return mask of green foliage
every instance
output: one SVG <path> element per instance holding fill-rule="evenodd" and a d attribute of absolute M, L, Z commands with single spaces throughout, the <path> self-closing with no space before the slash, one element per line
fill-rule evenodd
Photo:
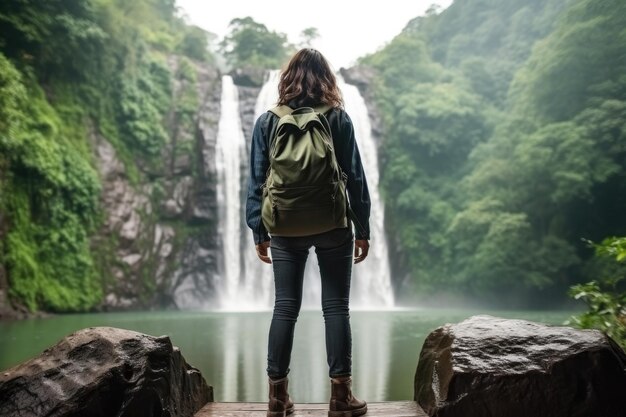
<path fill-rule="evenodd" d="M 475 145 L 486 138 L 490 129 L 482 111 L 483 102 L 463 84 L 451 83 L 441 67 L 429 60 L 423 43 L 404 37 L 397 37 L 387 50 L 383 50 L 384 57 L 372 56 L 363 60 L 379 67 L 383 75 L 379 78 L 378 91 L 386 109 L 387 142 L 383 148 L 383 158 L 386 162 L 380 174 L 386 205 L 393 214 L 388 222 L 390 230 L 396 233 L 399 250 L 409 252 L 407 266 L 419 284 L 415 286 L 414 290 L 433 290 L 444 284 L 450 275 L 449 262 L 451 255 L 447 230 L 459 203 L 449 178 L 460 178 L 468 154 Z M 383 62 L 393 56 L 398 67 L 384 66 Z M 411 53 L 402 53 L 403 48 L 410 48 Z"/>
<path fill-rule="evenodd" d="M 12 137 L 15 131 L 20 129 L 21 125 L 26 121 L 26 116 L 21 110 L 25 104 L 27 97 L 26 90 L 21 82 L 21 76 L 19 72 L 4 55 L 0 54 L 0 132 L 2 143 L 5 143 L 7 147 L 13 147 L 13 141 Z"/>
<path fill-rule="evenodd" d="M 113 145 L 131 182 L 138 183 L 145 167 L 163 169 L 156 161 L 168 139 L 163 123 L 171 114 L 173 90 L 170 61 L 182 62 L 175 77 L 184 84 L 177 108 L 177 117 L 189 125 L 193 122 L 191 114 L 197 102 L 193 64 L 184 58 L 170 55 L 181 54 L 196 60 L 211 61 L 206 45 L 211 34 L 185 24 L 176 14 L 175 2 L 171 0 L 141 0 L 130 2 L 119 0 L 58 0 L 44 1 L 20 0 L 0 3 L 0 208 L 9 229 L 0 247 L 0 262 L 7 268 L 11 301 L 33 310 L 65 311 L 85 311 L 97 307 L 101 301 L 105 274 L 100 260 L 106 258 L 106 248 L 90 248 L 91 240 L 104 215 L 100 206 L 101 181 L 93 166 L 93 141 L 106 140 Z"/>
<path fill-rule="evenodd" d="M 178 64 L 173 76 L 178 87 L 176 94 L 173 95 L 172 110 L 170 113 L 171 120 L 168 124 L 173 128 L 170 134 L 172 141 L 173 158 L 175 159 L 181 156 L 186 156 L 191 163 L 192 172 L 199 174 L 198 158 L 196 156 L 196 150 L 197 143 L 189 138 L 179 134 L 179 132 L 194 132 L 196 128 L 196 118 L 199 101 L 196 84 L 196 70 L 192 62 L 182 57 L 178 62 Z"/>
<path fill-rule="evenodd" d="M 601 244 L 595 245 L 596 251 L 596 256 L 607 256 L 613 258 L 618 262 L 626 262 L 626 238 L 620 238 L 614 237 L 605 239 Z"/>
<path fill-rule="evenodd" d="M 379 90 L 379 94 L 386 94 L 390 100 L 420 82 L 427 83 L 439 80 L 444 68 L 432 61 L 425 43 L 423 39 L 402 34 L 394 38 L 389 45 L 377 53 L 364 57 L 359 61 L 364 65 L 370 66 L 378 70 L 378 82 L 382 84 Z"/>
<path fill-rule="evenodd" d="M 3 2 L 0 6 L 0 47 L 7 57 L 32 65 L 39 76 L 45 81 L 53 77 L 69 80 L 85 79 L 99 67 L 98 53 L 102 48 L 108 37 L 95 21 L 95 14 L 91 3 L 80 0 L 61 1 L 57 0 L 42 2 L 30 0 Z"/>
<path fill-rule="evenodd" d="M 310 47 L 314 41 L 320 37 L 318 29 L 314 27 L 308 27 L 301 31 L 300 35 L 301 41 L 300 46 L 301 48 Z"/>
<path fill-rule="evenodd" d="M 485 122 L 481 113 L 480 102 L 474 95 L 466 91 L 460 86 L 448 83 L 431 84 L 420 83 L 398 97 L 397 104 L 398 109 L 394 121 L 397 128 L 393 130 L 404 145 L 405 150 L 414 151 L 410 153 L 417 155 L 421 166 L 425 166 L 431 172 L 441 169 L 439 156 L 443 156 L 446 162 L 453 164 L 463 162 L 469 152 L 486 134 Z"/>
<path fill-rule="evenodd" d="M 204 30 L 196 26 L 192 26 L 187 29 L 185 34 L 176 51 L 179 51 L 183 54 L 195 60 L 203 62 L 213 61 L 208 49 L 208 42 L 211 37 L 211 34 Z"/>
<path fill-rule="evenodd" d="M 484 85 L 489 91 L 483 91 L 487 98 L 499 104 L 503 102 L 511 79 L 521 64 L 527 60 L 536 41 L 543 38 L 552 31 L 556 18 L 573 0 L 532 0 L 528 1 L 510 0 L 483 0 L 471 2 L 458 2 L 440 14 L 433 10 L 425 17 L 419 17 L 410 22 L 405 31 L 423 37 L 431 49 L 433 59 L 447 67 L 460 68 L 468 78 L 481 77 L 490 81 L 490 85 Z M 467 65 L 474 66 L 476 62 L 481 62 L 483 68 L 477 73 L 468 71 Z"/>
<path fill-rule="evenodd" d="M 133 77 L 128 74 L 120 80 L 119 97 L 119 108 L 118 121 L 123 139 L 130 148 L 150 156 L 158 156 L 167 140 L 167 135 L 162 124 L 162 116 L 166 109 L 171 95 L 169 81 L 169 72 L 167 68 L 155 61 L 150 62 L 144 62 L 137 68 Z"/>
<path fill-rule="evenodd" d="M 57 311 L 73 311 L 89 309 L 99 301 L 100 291 L 92 269 L 88 235 L 94 226 L 98 212 L 99 182 L 96 174 L 80 151 L 76 150 L 61 133 L 63 129 L 55 112 L 47 103 L 38 87 L 30 85 L 28 90 L 19 75 L 4 58 L 0 56 L 0 66 L 7 68 L 0 83 L 9 86 L 0 96 L 6 103 L 9 125 L 0 130 L 0 154 L 5 155 L 8 170 L 3 190 L 2 210 L 9 214 L 11 223 L 3 256 L 10 272 L 10 295 L 24 303 L 32 310 L 42 308 Z"/>
<path fill-rule="evenodd" d="M 464 77 L 467 79 L 471 89 L 483 98 L 487 100 L 498 102 L 502 101 L 503 92 L 502 89 L 498 89 L 498 84 L 496 78 L 490 71 L 488 66 L 483 59 L 476 58 L 468 58 L 462 62 L 460 69 Z"/>
<path fill-rule="evenodd" d="M 620 215 L 626 208 L 626 150 L 625 143 L 626 59 L 621 51 L 626 43 L 626 4 L 617 0 L 601 3 L 585 0 L 558 1 L 486 0 L 479 2 L 456 2 L 440 14 L 434 8 L 425 16 L 416 18 L 386 47 L 359 62 L 377 73 L 372 83 L 377 104 L 383 114 L 385 140 L 382 149 L 381 185 L 386 205 L 396 275 L 411 277 L 403 282 L 417 294 L 438 291 L 451 292 L 509 305 L 541 305 L 583 279 L 585 274 L 593 274 L 596 267 L 580 242 L 580 235 L 600 237 L 626 228 L 626 218 Z"/>
<path fill-rule="evenodd" d="M 195 87 L 196 83 L 196 73 L 190 61 L 183 58 L 180 61 L 176 72 L 175 77 L 180 83 L 180 92 L 174 105 L 174 109 L 176 120 L 175 126 L 182 124 L 192 128 L 193 119 L 197 111 L 198 105 L 198 101 L 197 92 Z"/>
<path fill-rule="evenodd" d="M 185 24 L 175 17 L 175 3 L 169 0 L 139 0 L 130 2 L 122 0 L 90 0 L 97 10 L 97 17 L 100 24 L 111 37 L 113 49 L 117 53 L 131 52 L 136 49 L 144 46 L 156 51 L 167 52 L 173 52 L 186 33 L 187 28 Z"/>
<path fill-rule="evenodd" d="M 515 111 L 550 121 L 560 121 L 572 118 L 589 105 L 589 99 L 596 95 L 591 92 L 596 86 L 617 81 L 622 76 L 626 61 L 623 51 L 626 40 L 624 9 L 624 2 L 617 0 L 600 2 L 578 1 L 564 15 L 555 31 L 536 46 L 527 64 L 515 77 L 510 92 L 511 99 L 515 100 Z"/>
<path fill-rule="evenodd" d="M 601 258 L 608 258 L 614 260 L 610 268 L 605 269 L 604 274 L 600 278 L 584 284 L 579 284 L 571 287 L 570 295 L 576 299 L 584 301 L 587 306 L 587 311 L 577 316 L 572 317 L 571 321 L 578 326 L 584 328 L 594 328 L 604 331 L 626 350 L 626 289 L 624 285 L 626 281 L 626 238 L 611 237 L 606 239 L 599 244 L 588 243 L 595 248 L 595 256 Z"/>
<path fill-rule="evenodd" d="M 20 191 L 9 190 L 13 195 L 8 207 L 13 215 L 13 227 L 7 236 L 8 250 L 6 261 L 11 273 L 11 286 L 10 295 L 24 303 L 31 310 L 43 309 L 53 311 L 82 311 L 89 310 L 100 301 L 101 293 L 98 280 L 93 271 L 88 237 L 80 215 L 70 211 L 61 198 L 53 198 L 46 210 L 50 218 L 44 224 L 34 225 L 28 218 L 29 206 L 24 195 L 20 196 Z"/>
<path fill-rule="evenodd" d="M 265 25 L 255 21 L 250 17 L 232 19 L 230 23 L 230 33 L 221 41 L 221 49 L 228 62 L 231 66 L 236 68 L 251 67 L 267 69 L 280 68 L 293 50 L 292 46 L 288 44 L 286 35 L 269 30 Z"/>
<path fill-rule="evenodd" d="M 577 237 L 595 227 L 594 235 L 610 233 L 613 228 L 623 229 L 625 223 L 604 200 L 603 194 L 607 192 L 621 194 L 621 187 L 612 185 L 612 179 L 623 175 L 625 151 L 624 146 L 624 103 L 625 95 L 621 94 L 622 76 L 616 72 L 600 83 L 603 87 L 591 88 L 578 78 L 579 72 L 576 66 L 566 69 L 563 65 L 558 75 L 542 70 L 576 60 L 587 61 L 587 48 L 592 48 L 602 54 L 606 50 L 604 41 L 622 31 L 615 24 L 594 28 L 604 35 L 590 38 L 591 43 L 580 48 L 566 47 L 568 58 L 563 57 L 563 45 L 556 46 L 548 53 L 546 47 L 562 39 L 563 28 L 587 27 L 588 23 L 571 21 L 571 16 L 579 9 L 587 9 L 592 3 L 578 2 L 550 35 L 535 48 L 529 60 L 516 75 L 509 95 L 512 116 L 501 121 L 488 145 L 474 152 L 476 165 L 465 181 L 470 195 L 475 199 L 491 196 L 501 202 L 501 211 L 523 214 L 529 220 L 530 234 L 525 237 L 510 236 L 527 247 L 532 255 L 532 266 L 526 265 L 521 259 L 511 262 L 527 277 L 541 277 L 538 281 L 534 279 L 521 281 L 543 282 L 542 287 L 551 286 L 563 287 L 582 278 L 580 267 L 582 250 Z M 589 14 L 586 19 L 599 23 L 607 20 Z M 606 58 L 598 61 L 600 73 L 608 63 Z M 617 59 L 610 64 L 625 69 L 626 65 Z M 531 73 L 533 82 L 522 83 Z M 576 110 L 564 110 L 573 105 L 578 106 Z M 597 11 L 603 13 L 610 13 L 601 7 Z M 612 187 L 613 191 L 604 190 L 605 185 Z M 557 246 L 548 246 L 549 242 L 558 242 Z M 557 111 L 566 111 L 559 116 L 555 116 Z M 581 217 L 581 208 L 586 215 Z"/>

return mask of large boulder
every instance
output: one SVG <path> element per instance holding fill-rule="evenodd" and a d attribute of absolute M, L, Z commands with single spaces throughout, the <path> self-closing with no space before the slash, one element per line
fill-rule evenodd
<path fill-rule="evenodd" d="M 622 417 L 626 416 L 626 355 L 610 338 L 596 330 L 579 330 L 567 327 L 554 327 L 522 320 L 510 320 L 487 316 L 474 316 L 460 323 L 442 326 L 429 334 L 422 349 L 415 377 L 415 399 L 430 416 L 445 417 Z"/>
<path fill-rule="evenodd" d="M 213 400 L 213 393 L 198 370 L 187 364 L 178 348 L 174 347 L 167 336 L 155 337 L 127 330 L 108 327 L 97 327 L 81 330 L 65 338 L 39 356 L 0 374 L 0 415 L 22 417 L 33 416 L 148 417 L 159 417 L 192 416 L 206 403 Z"/>

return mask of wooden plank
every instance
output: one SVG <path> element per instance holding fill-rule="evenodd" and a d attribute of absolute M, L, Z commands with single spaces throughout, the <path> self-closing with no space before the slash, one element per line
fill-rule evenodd
<path fill-rule="evenodd" d="M 194 417 L 266 417 L 267 404 L 259 402 L 247 403 L 221 402 L 223 403 L 209 403 L 198 412 Z M 400 402 L 386 402 L 368 403 L 368 413 L 364 416 L 375 417 L 428 417 L 415 401 L 402 401 Z M 296 403 L 294 412 L 290 417 L 327 417 L 328 404 L 324 403 L 317 404 L 309 403 L 302 404 Z"/>

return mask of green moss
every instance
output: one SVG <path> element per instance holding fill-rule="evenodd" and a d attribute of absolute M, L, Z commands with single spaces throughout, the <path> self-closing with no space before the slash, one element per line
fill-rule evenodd
<path fill-rule="evenodd" d="M 124 76 L 119 82 L 119 104 L 117 116 L 122 138 L 130 149 L 149 158 L 154 158 L 160 155 L 163 147 L 168 142 L 168 137 L 163 125 L 163 114 L 169 106 L 170 89 L 169 82 L 169 71 L 156 60 L 146 60 L 139 63 L 133 72 Z"/>
<path fill-rule="evenodd" d="M 44 278 L 38 262 L 33 226 L 29 221 L 27 195 L 12 195 L 12 204 L 5 203 L 5 207 L 11 209 L 12 230 L 7 236 L 7 245 L 4 259 L 10 271 L 10 295 L 16 298 L 23 303 L 32 311 L 37 311 L 39 295 Z"/>
<path fill-rule="evenodd" d="M 7 213 L 9 230 L 3 252 L 3 258 L 9 271 L 10 295 L 18 302 L 24 304 L 31 310 L 76 311 L 89 309 L 100 300 L 100 288 L 95 279 L 89 247 L 89 235 L 96 225 L 100 187 L 97 175 L 90 164 L 84 139 L 84 123 L 68 123 L 72 118 L 81 119 L 82 111 L 62 100 L 61 113 L 50 105 L 37 82 L 10 71 L 2 84 L 11 85 L 13 93 L 6 111 L 11 111 L 10 123 L 0 133 L 0 153 L 6 156 L 3 162 L 4 175 L 2 210 Z M 24 91 L 29 99 L 23 100 Z"/>

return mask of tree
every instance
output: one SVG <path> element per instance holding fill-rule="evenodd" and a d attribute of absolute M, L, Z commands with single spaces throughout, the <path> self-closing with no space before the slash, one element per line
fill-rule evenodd
<path fill-rule="evenodd" d="M 300 34 L 301 41 L 299 45 L 302 48 L 311 47 L 312 43 L 320 37 L 318 29 L 314 27 L 310 27 L 303 30 Z"/>
<path fill-rule="evenodd" d="M 626 290 L 624 286 L 626 282 L 626 237 L 614 237 L 603 240 L 599 245 L 589 241 L 588 244 L 595 249 L 596 260 L 604 261 L 608 260 L 601 275 L 596 279 L 590 282 L 573 286 L 570 291 L 570 295 L 575 299 L 584 301 L 587 305 L 588 310 L 583 314 L 572 317 L 572 322 L 583 328 L 595 328 L 604 331 L 624 348 L 626 348 Z"/>
<path fill-rule="evenodd" d="M 626 161 L 626 75 L 626 56 L 622 52 L 626 39 L 626 3 L 619 0 L 596 1 L 590 0 L 483 0 L 476 2 L 456 2 L 440 14 L 433 9 L 426 15 L 412 20 L 402 32 L 380 51 L 359 60 L 375 74 L 370 84 L 386 130 L 381 150 L 381 187 L 385 200 L 395 276 L 406 276 L 416 290 L 449 291 L 491 300 L 506 289 L 521 301 L 518 306 L 566 300 L 564 294 L 571 285 L 583 281 L 596 269 L 589 252 L 580 242 L 580 235 L 597 240 L 611 232 L 626 230 Z"/>
<path fill-rule="evenodd" d="M 105 33 L 96 22 L 95 12 L 92 2 L 77 0 L 39 2 L 34 0 L 0 2 L 0 49 L 10 59 L 31 61 L 40 74 L 46 77 L 57 76 L 68 78 L 85 77 L 87 73 L 96 69 L 99 62 L 98 53 L 107 37 Z"/>
<path fill-rule="evenodd" d="M 212 60 L 208 47 L 210 41 L 215 38 L 215 35 L 196 26 L 190 26 L 185 32 L 185 34 L 181 42 L 178 47 L 178 50 L 190 58 L 200 61 L 208 61 Z"/>
<path fill-rule="evenodd" d="M 284 62 L 293 48 L 288 42 L 285 34 L 271 31 L 263 24 L 256 22 L 250 17 L 232 19 L 230 23 L 230 31 L 220 44 L 221 50 L 227 60 L 228 64 L 234 67 L 258 67 L 266 69 L 279 68 Z"/>
<path fill-rule="evenodd" d="M 612 93 L 619 97 L 625 91 L 615 87 L 624 82 L 623 76 L 626 65 L 626 57 L 623 52 L 626 41 L 626 32 L 622 29 L 626 23 L 626 5 L 621 0 L 608 0 L 601 3 L 590 1 L 577 1 L 562 17 L 557 28 L 545 39 L 538 43 L 526 65 L 515 75 L 509 95 L 514 102 L 513 111 L 546 121 L 563 121 L 574 117 L 589 105 L 589 98 L 597 95 L 599 86 L 605 91 L 611 80 L 613 89 Z"/>

